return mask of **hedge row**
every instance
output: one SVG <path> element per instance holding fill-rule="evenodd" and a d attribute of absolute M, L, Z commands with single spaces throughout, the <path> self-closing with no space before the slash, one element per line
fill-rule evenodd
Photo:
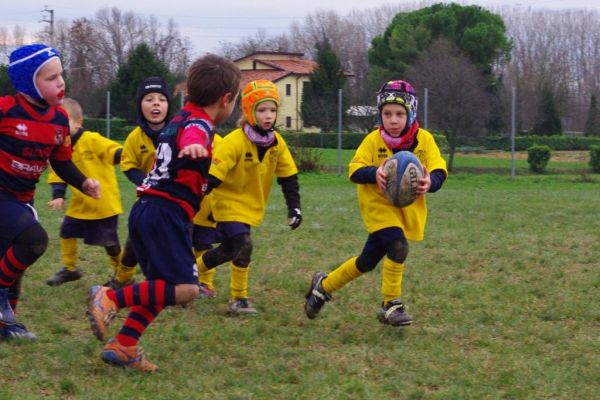
<path fill-rule="evenodd" d="M 560 136 L 519 136 L 515 138 L 515 150 L 524 151 L 535 145 L 547 145 L 553 150 L 589 150 L 592 145 L 600 145 L 600 137 L 568 136 Z M 330 133 L 281 132 L 285 139 L 290 145 L 298 147 L 329 148 L 338 148 L 338 134 L 334 132 Z M 511 147 L 510 137 L 504 136 L 500 137 L 487 137 L 479 138 L 475 141 L 470 141 L 469 145 L 475 145 L 487 150 L 497 150 L 510 151 Z M 135 126 L 130 125 L 125 119 L 113 118 L 110 125 L 110 138 L 116 140 L 124 140 L 128 134 Z M 341 136 L 341 144 L 343 149 L 356 149 L 365 137 L 365 133 L 354 133 L 344 132 Z M 86 129 L 99 132 L 106 135 L 106 120 L 102 118 L 85 118 L 84 125 Z M 435 140 L 442 151 L 447 150 L 447 141 L 444 135 L 434 133 Z"/>
<path fill-rule="evenodd" d="M 124 141 L 128 134 L 135 126 L 130 125 L 125 119 L 119 118 L 113 118 L 110 122 L 110 138 L 114 140 Z M 98 132 L 107 137 L 107 127 L 105 118 L 92 118 L 84 117 L 84 126 L 86 130 Z"/>
<path fill-rule="evenodd" d="M 534 145 L 547 145 L 553 150 L 589 150 L 591 145 L 600 145 L 600 137 L 566 136 L 524 136 L 515 138 L 515 151 L 525 151 Z M 303 133 L 291 132 L 283 134 L 287 142 L 295 146 L 306 147 L 338 148 L 338 133 Z M 511 142 L 509 137 L 488 137 L 486 138 L 481 138 L 475 142 L 471 141 L 470 145 L 476 145 L 487 150 L 497 150 L 510 151 L 511 147 Z M 342 133 L 342 149 L 356 149 L 364 138 L 366 134 L 358 133 Z M 447 149 L 447 141 L 444 135 L 434 133 L 435 140 L 440 148 L 444 151 Z"/>

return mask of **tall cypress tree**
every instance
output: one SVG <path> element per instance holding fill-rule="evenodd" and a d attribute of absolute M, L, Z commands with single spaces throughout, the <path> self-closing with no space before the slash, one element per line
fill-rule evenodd
<path fill-rule="evenodd" d="M 536 135 L 548 136 L 553 135 L 562 135 L 562 125 L 560 119 L 560 117 L 552 91 L 548 88 L 544 88 L 542 94 L 542 98 L 538 118 L 538 122 L 533 126 L 532 133 Z"/>
<path fill-rule="evenodd" d="M 152 76 L 158 76 L 164 78 L 171 86 L 173 90 L 173 78 L 167 67 L 156 57 L 147 44 L 143 43 L 134 48 L 130 53 L 126 62 L 119 67 L 116 80 L 112 82 L 110 86 L 111 96 L 111 104 L 112 113 L 125 118 L 131 122 L 135 122 L 138 114 L 138 107 L 135 101 L 135 95 L 137 87 L 145 78 Z"/>
<path fill-rule="evenodd" d="M 334 131 L 337 125 L 338 117 L 338 89 L 344 89 L 346 81 L 341 63 L 339 59 L 333 50 L 328 40 L 326 39 L 316 44 L 317 54 L 316 61 L 318 65 L 316 69 L 309 77 L 309 81 L 305 84 L 302 97 L 301 112 L 304 126 L 315 126 L 321 128 L 322 131 Z"/>
<path fill-rule="evenodd" d="M 588 117 L 586 122 L 586 126 L 585 135 L 588 136 L 600 136 L 600 111 L 598 108 L 598 103 L 596 95 L 592 93 L 591 97 L 590 106 L 588 113 Z"/>

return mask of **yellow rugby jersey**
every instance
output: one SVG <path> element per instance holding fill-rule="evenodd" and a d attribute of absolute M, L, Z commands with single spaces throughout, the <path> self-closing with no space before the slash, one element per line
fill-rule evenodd
<path fill-rule="evenodd" d="M 90 197 L 71 187 L 71 195 L 65 215 L 74 218 L 85 220 L 92 220 L 108 218 L 123 213 L 119 189 L 115 172 L 114 158 L 116 153 L 122 146 L 96 132 L 84 131 L 79 138 L 72 150 L 72 161 L 86 177 L 94 178 L 99 181 L 101 190 L 100 192 L 101 198 L 97 200 Z M 48 177 L 48 183 L 65 183 L 50 167 Z"/>
<path fill-rule="evenodd" d="M 208 218 L 212 212 L 212 193 L 207 194 L 209 195 L 203 197 L 202 201 L 200 203 L 200 208 L 198 212 L 194 217 L 193 222 L 194 225 L 198 225 L 206 227 L 216 227 L 216 222 Z M 213 153 L 216 146 L 221 142 L 223 138 L 215 132 L 213 139 Z"/>
<path fill-rule="evenodd" d="M 419 197 L 413 204 L 403 208 L 393 206 L 378 187 L 376 183 L 370 184 L 357 184 L 358 201 L 363 221 L 369 234 L 382 229 L 396 226 L 402 228 L 407 238 L 415 241 L 423 239 L 427 216 L 426 196 Z M 381 137 L 378 128 L 367 135 L 358 148 L 349 165 L 349 178 L 356 171 L 362 167 L 371 166 L 379 167 L 384 160 L 393 155 L 392 151 L 387 147 Z M 418 143 L 417 147 L 413 151 L 423 166 L 430 172 L 437 169 L 441 169 L 448 175 L 446 164 L 432 135 L 424 129 L 419 129 L 416 136 Z"/>
<path fill-rule="evenodd" d="M 223 138 L 213 155 L 213 159 L 209 173 L 223 182 L 213 190 L 213 215 L 217 221 L 234 221 L 246 223 L 252 226 L 259 226 L 263 220 L 267 201 L 270 194 L 274 176 L 282 178 L 291 176 L 298 173 L 297 168 L 287 144 L 279 133 L 275 132 L 277 144 L 267 150 L 262 161 L 259 161 L 257 146 L 250 141 L 240 127 Z"/>
<path fill-rule="evenodd" d="M 152 168 L 155 160 L 155 146 L 150 137 L 138 126 L 130 132 L 125 141 L 121 158 L 120 166 L 122 171 L 124 172 L 134 168 L 138 169 L 148 174 Z"/>

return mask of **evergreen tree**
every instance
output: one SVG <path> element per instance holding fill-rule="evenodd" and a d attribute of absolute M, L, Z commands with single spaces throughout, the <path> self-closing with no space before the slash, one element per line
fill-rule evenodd
<path fill-rule="evenodd" d="M 111 106 L 112 114 L 126 119 L 131 122 L 135 122 L 138 114 L 138 107 L 135 101 L 135 95 L 137 87 L 145 78 L 152 76 L 159 76 L 165 79 L 173 90 L 173 78 L 167 67 L 156 57 L 147 44 L 144 43 L 139 45 L 131 51 L 126 62 L 120 66 L 117 75 L 117 79 L 111 83 L 110 87 L 111 95 Z"/>
<path fill-rule="evenodd" d="M 484 75 L 492 88 L 499 84 L 499 78 L 494 75 L 494 67 L 509 61 L 512 43 L 506 34 L 506 28 L 501 17 L 479 6 L 464 6 L 457 4 L 446 4 L 440 3 L 428 7 L 395 15 L 383 34 L 374 38 L 368 53 L 371 76 L 381 82 L 405 76 L 408 67 L 416 62 L 420 54 L 428 50 L 436 40 L 444 38 L 456 45 Z"/>
<path fill-rule="evenodd" d="M 337 127 L 338 115 L 338 89 L 344 89 L 346 78 L 341 63 L 339 59 L 333 50 L 328 40 L 324 39 L 323 41 L 316 44 L 317 53 L 317 57 L 316 61 L 318 65 L 316 69 L 310 76 L 309 81 L 305 84 L 302 97 L 301 112 L 304 126 L 315 126 L 326 132 L 334 131 Z"/>
<path fill-rule="evenodd" d="M 562 135 L 562 127 L 560 117 L 552 91 L 546 87 L 542 92 L 542 99 L 538 116 L 538 121 L 534 126 L 532 130 L 532 134 L 545 136 L 558 135 Z"/>
<path fill-rule="evenodd" d="M 16 92 L 11 83 L 8 74 L 8 66 L 4 64 L 0 64 L 0 96 L 4 96 L 6 95 L 13 94 Z"/>
<path fill-rule="evenodd" d="M 590 106 L 588 113 L 588 118 L 586 123 L 586 127 L 585 136 L 600 136 L 600 111 L 598 108 L 598 103 L 596 95 L 592 93 L 591 97 Z"/>

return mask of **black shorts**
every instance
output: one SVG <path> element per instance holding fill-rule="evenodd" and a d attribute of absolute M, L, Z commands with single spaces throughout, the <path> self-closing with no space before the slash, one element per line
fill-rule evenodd
<path fill-rule="evenodd" d="M 60 229 L 60 237 L 65 239 L 72 238 L 79 238 L 83 239 L 85 244 L 92 245 L 96 245 L 106 247 L 119 245 L 118 230 L 118 215 L 107 218 L 96 220 L 84 220 L 65 216 Z"/>

